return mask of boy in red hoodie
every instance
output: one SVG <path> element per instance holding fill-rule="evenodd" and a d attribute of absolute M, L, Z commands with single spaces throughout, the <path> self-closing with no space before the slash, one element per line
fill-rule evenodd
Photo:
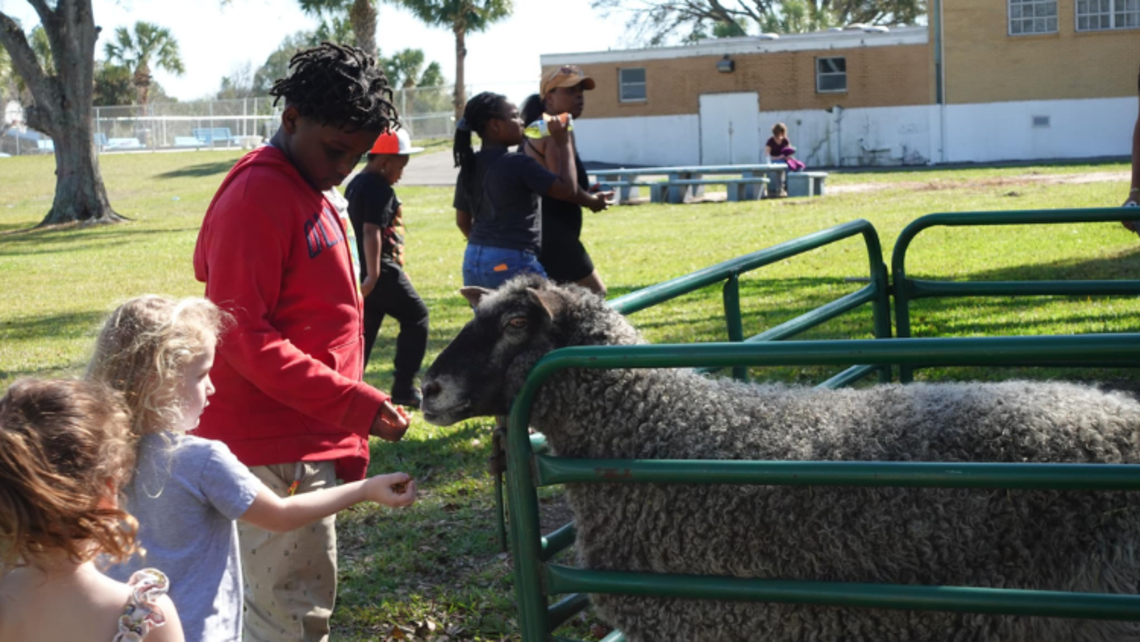
<path fill-rule="evenodd" d="M 368 435 L 398 442 L 408 423 L 381 391 L 363 383 L 362 306 L 343 223 L 322 192 L 342 182 L 380 134 L 398 123 L 387 79 L 373 58 L 358 49 L 326 43 L 293 56 L 290 77 L 277 81 L 270 93 L 285 102 L 281 125 L 269 144 L 242 157 L 224 180 L 207 211 L 194 253 L 195 276 L 206 284 L 206 296 L 233 315 L 236 321 L 219 342 L 216 362 L 210 374 L 217 389 L 201 419 L 198 436 L 221 440 L 263 482 L 282 496 L 308 492 L 364 476 L 369 456 Z M 240 527 L 241 558 L 246 582 L 245 640 L 303 642 L 327 639 L 336 588 L 335 516 L 311 527 L 281 535 L 244 525 Z"/>

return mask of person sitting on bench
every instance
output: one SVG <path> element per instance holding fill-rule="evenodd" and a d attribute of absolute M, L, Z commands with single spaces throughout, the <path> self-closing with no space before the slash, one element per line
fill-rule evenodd
<path fill-rule="evenodd" d="M 787 127 L 782 123 L 776 123 L 772 129 L 772 137 L 769 138 L 766 145 L 768 155 L 773 162 L 781 161 L 787 163 L 789 171 L 801 171 L 805 169 L 805 164 L 793 157 L 796 151 L 787 137 Z"/>

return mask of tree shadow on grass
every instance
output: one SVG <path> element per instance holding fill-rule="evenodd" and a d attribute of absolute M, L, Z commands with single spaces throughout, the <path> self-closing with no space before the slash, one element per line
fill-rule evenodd
<path fill-rule="evenodd" d="M 103 319 L 109 314 L 111 310 L 87 310 L 87 311 L 53 314 L 20 316 L 0 322 L 0 338 L 4 343 L 19 341 L 36 342 L 51 338 L 56 339 L 61 338 L 94 337 Z"/>
<path fill-rule="evenodd" d="M 0 242 L 2 242 L 10 236 L 31 231 L 36 223 L 33 223 L 21 221 L 22 222 L 4 223 L 0 223 Z"/>
<path fill-rule="evenodd" d="M 912 322 L 918 313 L 932 322 L 947 318 L 942 313 L 952 312 L 966 306 L 976 310 L 973 321 L 954 327 L 953 335 L 1026 335 L 1039 334 L 1039 325 L 1062 323 L 1089 326 L 1088 332 L 1097 332 L 1097 321 L 1103 321 L 1103 316 L 1090 308 L 1088 312 L 1068 311 L 1044 321 L 1029 320 L 1024 314 L 1052 306 L 1056 300 L 1089 301 L 1090 295 L 1064 296 L 1050 296 L 943 298 L 931 298 L 914 301 L 909 305 Z M 975 271 L 957 279 L 940 279 L 938 275 L 910 275 L 914 278 L 960 282 L 1118 280 L 1134 280 L 1140 278 L 1140 248 L 1132 248 L 1112 256 L 1089 259 L 1074 258 Z M 987 312 L 1008 314 L 1018 312 L 1018 321 L 991 321 Z M 913 336 L 939 336 L 933 333 L 912 331 Z M 1140 331 L 1140 315 L 1137 315 L 1136 331 Z M 1096 299 L 1106 298 L 1097 294 Z"/>
<path fill-rule="evenodd" d="M 73 377 L 81 374 L 87 366 L 87 361 L 76 361 L 60 366 L 50 366 L 39 368 L 31 368 L 16 370 L 0 370 L 0 390 L 12 382 L 24 378 L 36 378 L 40 379 Z"/>
<path fill-rule="evenodd" d="M 17 257 L 80 251 L 109 245 L 124 244 L 141 237 L 156 235 L 170 235 L 199 230 L 197 226 L 191 227 L 160 229 L 146 229 L 126 227 L 114 228 L 113 232 L 102 227 L 80 228 L 76 226 L 24 229 L 0 234 L 0 256 Z"/>
<path fill-rule="evenodd" d="M 157 175 L 157 178 L 164 179 L 182 178 L 189 177 L 193 178 L 209 176 L 226 173 L 234 166 L 238 159 L 231 159 L 220 161 L 202 163 L 173 170 Z"/>

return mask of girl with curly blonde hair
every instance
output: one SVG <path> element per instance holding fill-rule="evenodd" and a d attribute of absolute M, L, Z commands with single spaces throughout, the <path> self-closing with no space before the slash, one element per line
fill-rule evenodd
<path fill-rule="evenodd" d="M 178 300 L 149 294 L 128 301 L 111 313 L 99 336 L 87 377 L 108 384 L 124 394 L 132 414 L 132 427 L 138 441 L 136 471 L 125 488 L 126 506 L 139 521 L 139 540 L 147 551 L 109 569 L 111 577 L 126 577 L 144 565 L 160 568 L 171 577 L 171 597 L 182 613 L 187 642 L 236 642 L 242 638 L 243 583 L 236 522 L 240 520 L 273 532 L 289 531 L 313 523 L 357 503 L 370 500 L 391 507 L 409 506 L 415 500 L 415 483 L 405 473 L 393 473 L 305 494 L 275 493 L 239 462 L 224 443 L 185 434 L 194 429 L 214 390 L 210 377 L 218 341 L 231 319 L 208 299 L 193 297 Z M 250 608 L 273 609 L 273 604 L 253 604 Z M 289 560 L 266 560 L 270 565 Z"/>

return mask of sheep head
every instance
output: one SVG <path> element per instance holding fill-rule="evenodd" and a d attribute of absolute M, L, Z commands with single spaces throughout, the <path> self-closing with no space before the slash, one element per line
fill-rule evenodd
<path fill-rule="evenodd" d="M 436 425 L 448 425 L 471 417 L 507 414 L 513 399 L 521 387 L 531 367 L 545 354 L 567 344 L 559 326 L 561 318 L 573 299 L 581 293 L 558 287 L 537 276 L 525 275 L 511 280 L 496 290 L 467 286 L 460 291 L 474 307 L 475 316 L 440 354 L 425 374 L 422 382 L 424 419 Z"/>

